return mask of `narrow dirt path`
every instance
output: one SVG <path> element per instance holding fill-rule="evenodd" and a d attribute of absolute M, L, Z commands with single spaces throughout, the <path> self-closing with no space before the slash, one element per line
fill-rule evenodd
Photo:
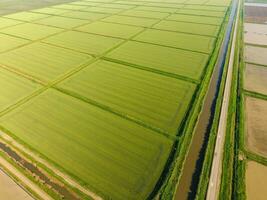
<path fill-rule="evenodd" d="M 12 165 L 4 159 L 1 156 L 0 158 L 0 163 L 4 168 L 8 169 L 10 173 L 17 177 L 22 183 L 26 185 L 34 192 L 38 195 L 44 200 L 53 200 L 50 196 L 41 189 L 34 183 L 30 180 L 23 174 Z"/>
<path fill-rule="evenodd" d="M 234 63 L 235 55 L 235 47 L 237 35 L 238 25 L 239 19 L 240 3 L 241 5 L 240 0 L 239 0 L 238 5 L 234 30 L 233 40 L 231 46 L 230 54 L 230 58 L 228 68 L 226 82 L 224 90 L 223 102 L 222 104 L 219 124 L 216 141 L 212 166 L 209 184 L 207 194 L 207 200 L 213 200 L 218 198 L 219 191 L 220 187 L 221 177 L 222 166 L 222 162 L 224 146 L 224 140 L 226 131 L 227 121 L 228 110 L 230 98 L 231 91 L 232 75 Z"/>

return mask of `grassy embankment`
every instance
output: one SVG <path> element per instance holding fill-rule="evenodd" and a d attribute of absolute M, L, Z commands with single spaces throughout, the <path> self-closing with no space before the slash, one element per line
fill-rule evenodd
<path fill-rule="evenodd" d="M 188 111 L 187 115 L 182 123 L 180 130 L 178 134 L 178 138 L 173 150 L 172 155 L 173 162 L 169 161 L 170 167 L 169 171 L 167 171 L 168 175 L 164 175 L 167 177 L 159 193 L 160 199 L 172 199 L 174 195 L 176 189 L 179 183 L 180 176 L 183 169 L 183 165 L 190 146 L 192 137 L 193 137 L 195 126 L 198 120 L 198 116 L 202 109 L 204 99 L 210 82 L 211 76 L 213 72 L 215 63 L 216 63 L 221 44 L 224 37 L 225 30 L 227 19 L 229 15 L 229 11 L 227 11 L 224 21 L 221 26 L 220 33 L 217 38 L 214 48 L 213 53 L 210 58 L 209 62 L 207 65 L 206 70 L 203 74 L 203 78 L 201 83 L 198 87 L 193 98 L 195 100 L 191 104 L 191 109 L 192 110 Z"/>

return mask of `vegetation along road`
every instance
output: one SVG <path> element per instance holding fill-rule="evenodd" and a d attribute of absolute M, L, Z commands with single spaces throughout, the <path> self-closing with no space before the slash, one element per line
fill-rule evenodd
<path fill-rule="evenodd" d="M 235 43 L 236 39 L 239 16 L 240 4 L 240 0 L 238 3 L 238 9 L 236 17 L 234 32 L 233 39 L 231 46 L 231 51 L 229 63 L 228 68 L 226 83 L 224 90 L 224 94 L 220 117 L 219 126 L 217 134 L 216 144 L 214 154 L 211 173 L 210 179 L 207 196 L 207 200 L 210 200 L 217 199 L 218 191 L 220 183 L 221 167 L 222 156 L 223 156 L 224 139 L 226 131 L 227 119 L 228 110 L 230 95 L 231 88 L 232 74 L 235 56 Z M 235 6 L 236 8 L 237 1 L 235 2 Z"/>

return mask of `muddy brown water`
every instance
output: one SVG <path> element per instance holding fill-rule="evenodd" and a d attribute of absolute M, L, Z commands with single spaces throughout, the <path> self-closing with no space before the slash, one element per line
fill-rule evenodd
<path fill-rule="evenodd" d="M 4 151 L 5 153 L 23 168 L 31 173 L 34 177 L 38 177 L 38 180 L 43 183 L 47 185 L 50 189 L 51 188 L 57 193 L 65 199 L 68 200 L 78 200 L 79 198 L 77 197 L 71 192 L 64 187 L 64 185 L 57 183 L 53 181 L 45 174 L 41 171 L 33 164 L 29 162 L 23 158 L 13 150 L 5 144 L 1 142 L 0 143 L 0 150 Z"/>
<path fill-rule="evenodd" d="M 204 102 L 202 110 L 200 114 L 198 123 L 197 123 L 194 135 L 192 139 L 192 143 L 185 161 L 183 171 L 180 180 L 179 184 L 176 191 L 175 198 L 177 200 L 188 200 L 195 199 L 196 194 L 201 172 L 203 163 L 205 157 L 205 153 L 214 116 L 215 112 L 216 102 L 218 95 L 222 77 L 223 70 L 226 58 L 234 20 L 235 15 L 237 6 L 237 0 L 233 4 L 230 15 L 229 20 L 227 25 L 224 39 L 220 49 L 217 61 L 211 78 L 210 83 Z"/>

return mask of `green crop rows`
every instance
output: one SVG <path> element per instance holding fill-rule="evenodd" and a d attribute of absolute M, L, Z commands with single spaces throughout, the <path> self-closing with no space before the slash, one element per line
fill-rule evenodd
<path fill-rule="evenodd" d="M 71 177 L 87 189 L 106 199 L 145 199 L 150 197 L 159 181 L 168 167 L 170 154 L 176 148 L 177 140 L 180 146 L 180 137 L 182 132 L 190 110 L 198 99 L 198 92 L 203 82 L 207 70 L 211 71 L 213 67 L 210 63 L 210 57 L 216 57 L 214 53 L 230 0 L 185 0 L 155 1 L 105 0 L 80 0 L 74 2 L 57 5 L 0 16 L 0 128 L 26 147 Z"/>

